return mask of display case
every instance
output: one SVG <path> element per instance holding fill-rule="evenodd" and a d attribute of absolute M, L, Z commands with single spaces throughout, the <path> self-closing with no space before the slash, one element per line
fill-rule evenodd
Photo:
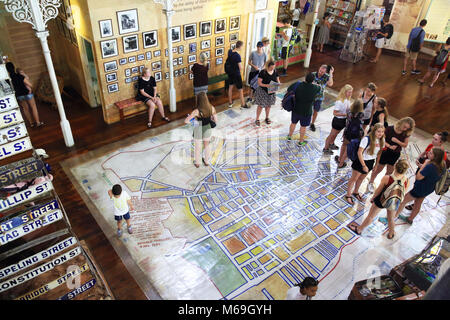
<path fill-rule="evenodd" d="M 325 12 L 330 13 L 331 17 L 329 20 L 331 24 L 330 34 L 330 38 L 329 42 L 334 46 L 339 49 L 343 47 L 346 39 L 346 36 L 350 28 L 355 14 L 356 8 L 356 4 L 350 1 L 336 0 L 327 0 Z"/>

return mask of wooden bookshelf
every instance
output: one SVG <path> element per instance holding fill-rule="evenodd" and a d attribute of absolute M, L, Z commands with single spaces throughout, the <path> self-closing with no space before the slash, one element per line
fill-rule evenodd
<path fill-rule="evenodd" d="M 329 42 L 338 47 L 342 47 L 345 41 L 345 38 L 351 25 L 356 9 L 356 3 L 350 1 L 336 0 L 327 0 L 325 12 L 329 12 L 333 18 L 333 22 L 331 22 L 330 36 L 330 40 Z"/>

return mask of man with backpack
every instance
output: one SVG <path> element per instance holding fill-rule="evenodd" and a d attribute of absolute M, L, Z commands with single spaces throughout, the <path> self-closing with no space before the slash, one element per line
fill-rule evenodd
<path fill-rule="evenodd" d="M 372 59 L 371 62 L 376 63 L 381 55 L 383 47 L 385 46 L 386 42 L 386 40 L 391 38 L 393 34 L 394 30 L 394 29 L 393 25 L 389 23 L 389 17 L 385 16 L 382 21 L 381 24 L 381 28 L 378 32 L 376 37 L 375 46 L 377 48 L 377 52 L 375 58 Z"/>
<path fill-rule="evenodd" d="M 300 136 L 298 144 L 299 146 L 303 146 L 307 143 L 304 140 L 306 129 L 309 125 L 311 121 L 313 104 L 316 97 L 320 92 L 320 87 L 312 82 L 315 78 L 314 74 L 311 72 L 307 74 L 304 82 L 299 83 L 299 82 L 292 84 L 287 90 L 287 95 L 295 90 L 295 98 L 294 100 L 295 104 L 293 105 L 291 117 L 291 123 L 287 139 L 291 140 L 293 134 L 297 123 L 300 121 Z"/>
<path fill-rule="evenodd" d="M 292 47 L 291 41 L 293 33 L 293 31 L 295 28 L 291 26 L 289 18 L 285 18 L 284 20 L 283 18 L 284 29 L 282 33 L 282 47 L 281 58 L 283 61 L 283 67 L 282 72 L 279 73 L 280 76 L 287 76 L 288 61 L 289 57 L 289 52 L 291 51 Z"/>
<path fill-rule="evenodd" d="M 410 74 L 420 74 L 420 71 L 416 67 L 416 61 L 420 50 L 424 42 L 425 34 L 424 28 L 427 23 L 427 19 L 420 20 L 419 26 L 412 29 L 409 35 L 408 43 L 406 49 L 404 62 L 403 66 L 402 75 L 406 75 L 407 71 L 406 70 L 408 59 L 411 58 L 413 68 Z"/>
<path fill-rule="evenodd" d="M 245 103 L 243 93 L 243 86 L 241 74 L 243 70 L 240 54 L 238 52 L 241 48 L 243 44 L 241 40 L 237 41 L 234 49 L 228 51 L 228 56 L 226 60 L 224 68 L 228 76 L 228 82 L 229 86 L 228 91 L 229 108 L 233 107 L 233 102 L 232 95 L 233 87 L 236 87 L 238 90 L 241 103 L 241 108 L 249 108 Z"/>
<path fill-rule="evenodd" d="M 434 84 L 438 79 L 441 73 L 445 72 L 447 67 L 447 63 L 449 59 L 450 53 L 449 55 L 450 49 L 450 37 L 448 37 L 446 43 L 440 46 L 442 47 L 437 51 L 437 55 L 433 59 L 430 64 L 427 72 L 422 79 L 419 79 L 418 82 L 422 85 L 426 79 L 430 76 L 433 71 L 434 74 L 433 78 L 429 86 L 430 88 L 434 86 Z"/>

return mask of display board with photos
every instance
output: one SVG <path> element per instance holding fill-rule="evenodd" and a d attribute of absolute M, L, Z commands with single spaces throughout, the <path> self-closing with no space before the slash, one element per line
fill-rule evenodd
<path fill-rule="evenodd" d="M 116 12 L 118 27 L 117 31 L 113 30 L 112 18 L 108 18 L 98 21 L 100 38 L 100 51 L 104 60 L 105 84 L 108 94 L 119 92 L 121 83 L 127 85 L 132 84 L 140 77 L 134 74 L 136 64 L 145 63 L 157 81 L 167 80 L 169 66 L 168 51 L 159 40 L 158 34 L 165 30 L 139 30 L 139 15 L 137 9 L 129 9 Z M 178 77 L 190 74 L 188 71 L 194 63 L 198 62 L 200 53 L 204 52 L 207 57 L 210 69 L 223 74 L 223 60 L 229 49 L 233 49 L 239 38 L 239 33 L 241 22 L 241 16 L 225 17 L 181 25 L 176 25 L 170 28 L 170 39 L 172 43 L 174 55 L 181 55 L 186 57 L 177 57 L 173 59 L 174 76 Z M 166 59 L 161 59 L 161 51 Z M 162 78 L 163 69 L 167 70 Z M 110 60 L 118 56 L 118 60 Z M 188 79 L 192 79 L 191 74 Z M 142 64 L 139 69 L 142 70 Z"/>
<path fill-rule="evenodd" d="M 0 63 L 0 175 L 0 194 L 1 198 L 0 207 L 0 300 L 61 300 L 114 299 L 111 293 L 86 246 L 81 244 L 73 232 L 65 210 L 52 184 L 53 177 L 45 160 L 48 156 L 43 149 L 34 150 L 22 116 L 4 64 Z M 22 155 L 28 155 L 8 164 L 7 159 L 12 156 L 16 159 Z"/>

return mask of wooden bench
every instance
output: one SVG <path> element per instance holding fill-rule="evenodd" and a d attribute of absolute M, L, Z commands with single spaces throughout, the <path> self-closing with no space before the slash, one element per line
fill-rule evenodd
<path fill-rule="evenodd" d="M 224 74 L 222 74 L 212 77 L 208 79 L 208 86 L 213 84 L 220 83 L 220 82 L 228 80 L 228 76 L 225 72 Z M 220 89 L 210 90 L 209 89 L 208 93 L 214 93 L 222 89 L 223 88 L 218 88 Z"/>
<path fill-rule="evenodd" d="M 116 102 L 115 105 L 119 110 L 120 117 L 120 121 L 123 122 L 126 118 L 139 114 L 146 112 L 147 112 L 147 108 L 129 114 L 125 117 L 124 112 L 127 108 L 132 108 L 130 107 L 141 105 L 145 105 L 144 102 L 140 101 L 133 97 L 128 99 Z"/>

